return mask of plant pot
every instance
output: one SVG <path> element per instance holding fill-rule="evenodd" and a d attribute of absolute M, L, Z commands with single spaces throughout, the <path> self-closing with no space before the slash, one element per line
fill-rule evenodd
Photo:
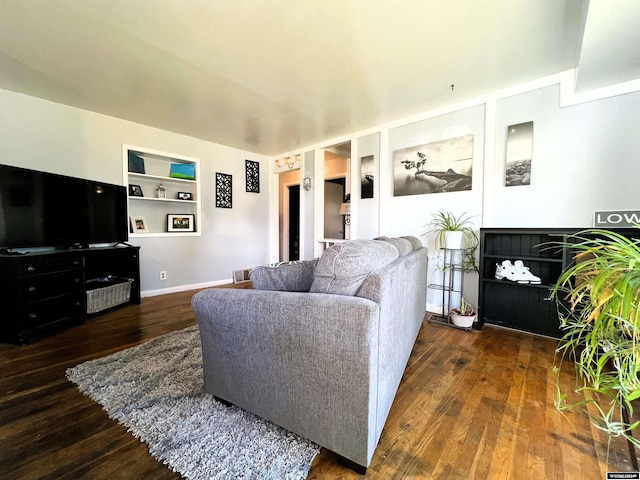
<path fill-rule="evenodd" d="M 473 324 L 476 319 L 477 315 L 476 314 L 470 315 L 463 315 L 456 313 L 456 309 L 452 309 L 450 313 L 450 317 L 452 322 L 455 326 L 466 328 L 470 328 Z"/>
<path fill-rule="evenodd" d="M 443 234 L 444 244 L 444 248 L 449 249 L 461 249 L 463 241 L 463 231 L 444 231 Z"/>

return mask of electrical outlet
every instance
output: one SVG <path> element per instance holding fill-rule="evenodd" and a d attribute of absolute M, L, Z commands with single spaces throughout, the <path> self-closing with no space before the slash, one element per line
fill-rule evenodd
<path fill-rule="evenodd" d="M 167 272 L 165 271 L 160 271 L 160 280 L 166 280 L 167 278 Z"/>

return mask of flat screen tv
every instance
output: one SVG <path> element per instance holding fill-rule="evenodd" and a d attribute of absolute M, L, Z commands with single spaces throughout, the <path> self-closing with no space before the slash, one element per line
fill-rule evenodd
<path fill-rule="evenodd" d="M 128 238 L 127 217 L 127 196 L 125 187 L 116 185 L 5 165 L 0 165 L 0 249 L 17 249 L 35 247 L 85 247 L 91 244 L 127 242 Z"/>

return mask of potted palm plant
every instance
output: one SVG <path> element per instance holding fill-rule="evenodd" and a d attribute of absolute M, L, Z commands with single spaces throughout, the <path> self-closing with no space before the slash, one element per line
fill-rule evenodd
<path fill-rule="evenodd" d="M 460 304 L 460 308 L 452 308 L 450 311 L 450 317 L 453 324 L 459 327 L 468 328 L 472 327 L 477 315 L 473 306 L 469 303 L 462 296 Z"/>
<path fill-rule="evenodd" d="M 621 436 L 628 439 L 632 460 L 636 460 L 633 446 L 640 446 L 640 441 L 630 435 L 640 422 L 631 423 L 629 419 L 633 409 L 632 402 L 640 398 L 640 248 L 638 241 L 608 230 L 594 229 L 583 231 L 569 237 L 563 242 L 553 242 L 575 253 L 573 262 L 563 271 L 552 290 L 552 296 L 557 302 L 563 336 L 558 349 L 556 372 L 560 371 L 559 364 L 568 359 L 574 362 L 580 381 L 578 392 L 584 394 L 584 400 L 574 404 L 568 401 L 558 381 L 556 407 L 560 412 L 588 404 L 593 405 L 595 414 L 591 415 L 592 423 L 611 437 Z"/>

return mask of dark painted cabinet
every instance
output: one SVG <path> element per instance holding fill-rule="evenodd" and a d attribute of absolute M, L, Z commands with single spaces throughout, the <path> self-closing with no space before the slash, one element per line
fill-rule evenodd
<path fill-rule="evenodd" d="M 549 299 L 550 291 L 569 260 L 567 250 L 559 247 L 550 247 L 549 242 L 564 241 L 571 230 L 551 229 L 511 229 L 485 228 L 480 230 L 479 328 L 486 323 L 554 337 L 560 337 L 559 320 L 555 302 Z M 495 279 L 496 268 L 505 260 L 514 261 L 521 260 L 533 275 L 540 278 L 541 284 L 524 284 L 506 279 Z"/>
<path fill-rule="evenodd" d="M 571 235 L 586 231 L 582 229 L 539 228 L 482 228 L 480 232 L 480 261 L 479 312 L 478 327 L 480 328 L 486 323 L 558 338 L 561 336 L 559 317 L 555 300 L 550 300 L 550 292 L 563 270 L 573 260 L 573 254 L 570 248 L 553 245 L 553 242 L 571 243 L 575 241 Z M 521 284 L 505 279 L 495 279 L 496 266 L 505 260 L 522 260 L 532 274 L 540 278 L 541 284 Z M 638 236 L 638 229 L 614 229 L 614 231 L 628 237 Z M 586 237 L 594 237 L 593 231 L 581 234 Z"/>
<path fill-rule="evenodd" d="M 87 315 L 86 284 L 92 279 L 111 275 L 132 279 L 129 303 L 140 303 L 139 247 L 104 247 L 65 251 L 50 251 L 17 255 L 0 255 L 0 300 L 3 306 L 0 316 L 0 340 L 21 344 L 46 336 L 60 329 L 83 322 Z"/>

